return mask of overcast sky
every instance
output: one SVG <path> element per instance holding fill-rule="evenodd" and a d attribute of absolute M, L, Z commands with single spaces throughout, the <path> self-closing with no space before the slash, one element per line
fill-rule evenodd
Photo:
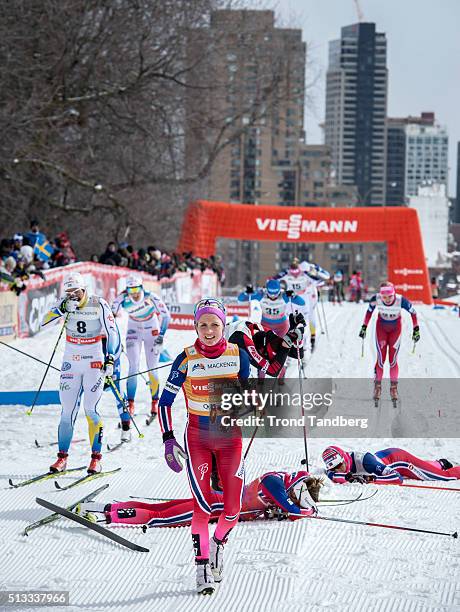
<path fill-rule="evenodd" d="M 457 142 L 460 138 L 460 0 L 359 0 L 365 21 L 377 23 L 377 31 L 387 33 L 387 66 L 389 70 L 388 115 L 395 116 L 418 115 L 422 111 L 434 111 L 439 122 L 447 127 L 449 135 L 449 195 L 455 196 L 456 184 L 456 158 Z M 324 119 L 325 93 L 324 87 L 328 53 L 328 41 L 340 38 L 340 27 L 358 22 L 354 0 L 279 0 L 272 5 L 284 26 L 303 28 L 303 40 L 308 43 L 313 68 L 321 72 L 314 91 L 314 107 L 307 110 L 306 123 L 307 139 L 309 143 L 321 142 L 322 136 L 318 123 Z"/>

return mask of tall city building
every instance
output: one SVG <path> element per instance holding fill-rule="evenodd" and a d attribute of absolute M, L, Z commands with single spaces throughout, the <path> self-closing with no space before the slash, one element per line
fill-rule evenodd
<path fill-rule="evenodd" d="M 405 183 L 405 196 L 417 196 L 419 186 L 426 181 L 436 182 L 447 186 L 448 174 L 448 136 L 446 128 L 435 123 L 433 115 L 433 125 L 426 125 L 419 123 L 408 123 L 405 128 L 406 140 Z"/>
<path fill-rule="evenodd" d="M 191 86 L 187 93 L 185 147 L 186 165 L 189 172 L 200 168 L 211 146 L 210 142 L 227 121 L 233 121 L 231 143 L 219 152 L 205 179 L 199 185 L 199 196 L 206 199 L 248 204 L 297 205 L 299 196 L 299 154 L 304 141 L 304 105 L 306 48 L 300 29 L 276 28 L 274 11 L 264 10 L 218 10 L 212 14 L 209 26 L 192 31 L 189 37 L 188 52 L 192 60 L 197 57 L 197 69 L 187 76 Z M 228 285 L 249 282 L 261 282 L 275 272 L 280 260 L 280 249 L 277 243 L 234 241 L 227 240 L 220 245 L 219 250 L 225 256 Z M 251 106 L 256 100 L 260 116 L 254 119 Z M 202 127 L 209 116 L 209 127 Z M 202 55 L 206 55 L 205 62 L 199 61 Z"/>
<path fill-rule="evenodd" d="M 332 161 L 338 184 L 356 185 L 358 192 L 360 205 L 385 205 L 386 132 L 385 125 L 387 106 L 387 72 L 386 61 L 387 47 L 385 34 L 376 32 L 375 23 L 359 23 L 341 28 L 341 39 L 329 42 L 329 61 L 326 85 L 325 142 L 331 148 Z"/>
<path fill-rule="evenodd" d="M 386 126 L 387 132 L 387 156 L 386 179 L 386 206 L 401 206 L 405 204 L 405 178 L 406 156 L 406 140 L 405 127 L 406 123 L 405 119 L 392 118 L 388 118 Z"/>
<path fill-rule="evenodd" d="M 446 130 L 437 123 L 433 112 L 422 112 L 420 116 L 412 116 L 387 119 L 387 144 L 386 201 L 387 205 L 402 205 L 407 203 L 409 196 L 417 195 L 417 190 L 420 185 L 428 181 L 447 185 L 448 167 L 448 138 Z"/>

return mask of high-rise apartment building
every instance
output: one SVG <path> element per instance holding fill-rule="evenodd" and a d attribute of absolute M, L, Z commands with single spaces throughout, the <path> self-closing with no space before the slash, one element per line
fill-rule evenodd
<path fill-rule="evenodd" d="M 405 185 L 405 196 L 417 196 L 418 188 L 422 183 L 429 181 L 447 185 L 448 175 L 448 136 L 446 128 L 434 123 L 430 125 L 425 125 L 418 123 L 408 123 L 405 128 L 406 140 Z"/>
<path fill-rule="evenodd" d="M 427 181 L 447 185 L 448 165 L 448 137 L 445 129 L 437 124 L 434 112 L 422 112 L 420 116 L 412 116 L 387 119 L 387 172 L 386 201 L 387 205 L 402 205 L 407 204 L 409 196 L 416 195 L 418 187 Z"/>
<path fill-rule="evenodd" d="M 306 49 L 301 30 L 275 27 L 274 11 L 218 10 L 212 14 L 210 25 L 190 33 L 188 52 L 192 58 L 197 57 L 197 69 L 189 74 L 190 89 L 186 99 L 186 132 L 185 136 L 186 164 L 189 172 L 200 168 L 213 140 L 227 121 L 232 122 L 231 143 L 219 152 L 206 178 L 199 185 L 199 196 L 208 199 L 251 204 L 294 205 L 298 204 L 299 182 L 299 153 L 304 141 L 304 106 Z M 279 256 L 277 243 L 263 242 L 226 241 L 219 247 L 226 260 L 228 284 L 262 281 L 275 272 Z M 205 117 L 209 117 L 209 128 L 202 128 Z M 205 63 L 200 59 L 206 53 Z M 254 119 L 254 109 L 259 115 Z"/>
<path fill-rule="evenodd" d="M 341 39 L 329 42 L 329 61 L 326 84 L 325 142 L 330 147 L 337 184 L 356 185 L 358 192 L 360 205 L 385 205 L 386 134 L 385 125 L 387 100 L 386 34 L 376 32 L 375 23 L 359 23 L 341 28 Z"/>
<path fill-rule="evenodd" d="M 386 127 L 387 131 L 387 156 L 386 179 L 386 205 L 391 206 L 401 206 L 405 204 L 405 170 L 406 150 L 405 119 L 392 118 L 388 118 Z"/>

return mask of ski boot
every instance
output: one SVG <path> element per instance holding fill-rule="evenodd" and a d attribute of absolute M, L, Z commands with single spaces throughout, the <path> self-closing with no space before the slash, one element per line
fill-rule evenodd
<path fill-rule="evenodd" d="M 52 473 L 62 472 L 66 470 L 67 466 L 67 462 L 68 454 L 69 453 L 60 451 L 57 454 L 58 458 L 56 462 L 51 465 L 49 469 Z"/>
<path fill-rule="evenodd" d="M 121 442 L 130 442 L 131 440 L 131 432 L 130 425 L 131 425 L 130 421 L 122 421 L 121 424 Z"/>
<path fill-rule="evenodd" d="M 397 407 L 397 403 L 399 398 L 398 393 L 398 383 L 396 382 L 390 382 L 390 397 L 394 407 Z"/>
<path fill-rule="evenodd" d="M 196 573 L 197 593 L 202 595 L 213 594 L 216 589 L 216 584 L 213 577 L 208 559 L 204 559 L 200 560 L 196 560 Z"/>
<path fill-rule="evenodd" d="M 88 474 L 94 474 L 98 473 L 102 471 L 101 461 L 102 457 L 101 453 L 96 452 L 92 452 L 91 457 L 91 461 L 87 471 Z"/>
<path fill-rule="evenodd" d="M 374 381 L 374 393 L 373 397 L 375 405 L 375 407 L 378 407 L 379 403 L 381 397 L 382 385 L 381 381 Z"/>
<path fill-rule="evenodd" d="M 135 406 L 133 398 L 132 400 L 128 400 L 128 406 L 129 414 L 132 416 L 134 416 L 135 412 Z"/>
<path fill-rule="evenodd" d="M 74 512 L 78 515 L 84 518 L 93 523 L 106 523 L 107 521 L 105 514 L 106 504 L 95 502 L 80 502 L 75 508 Z"/>
<path fill-rule="evenodd" d="M 209 550 L 210 558 L 210 565 L 212 574 L 216 583 L 221 582 L 223 577 L 223 554 L 225 541 L 217 540 L 214 535 L 210 540 L 210 546 Z"/>

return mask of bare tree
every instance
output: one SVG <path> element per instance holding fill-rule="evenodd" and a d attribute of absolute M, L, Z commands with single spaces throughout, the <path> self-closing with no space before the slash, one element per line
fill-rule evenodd
<path fill-rule="evenodd" d="M 206 34 L 212 12 L 222 4 L 219 0 L 32 0 L 0 0 L 0 183 L 2 227 L 8 232 L 23 226 L 31 216 L 38 216 L 52 231 L 68 229 L 81 255 L 87 255 L 103 246 L 95 244 L 94 237 L 124 239 L 130 231 L 132 239 L 170 248 L 175 244 L 182 214 L 192 185 L 197 184 L 206 176 L 219 153 L 264 116 L 278 91 L 283 67 L 281 54 L 270 62 L 258 76 L 256 88 L 252 97 L 233 95 L 238 101 L 230 115 L 226 106 L 212 103 L 226 95 L 224 84 L 210 74 L 209 52 L 219 43 Z M 206 135 L 205 144 L 193 168 L 186 165 L 185 146 L 186 123 Z M 210 105 L 187 113 L 187 100 L 193 98 L 193 90 L 205 92 Z"/>

